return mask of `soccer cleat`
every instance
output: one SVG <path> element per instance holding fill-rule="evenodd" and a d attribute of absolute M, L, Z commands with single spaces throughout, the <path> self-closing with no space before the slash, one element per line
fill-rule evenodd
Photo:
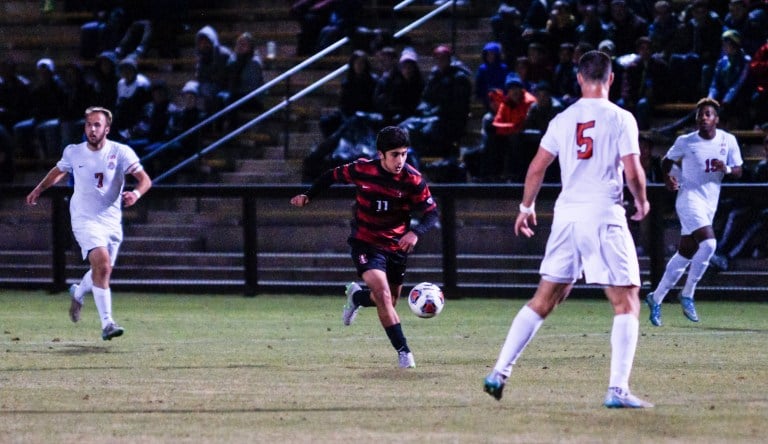
<path fill-rule="evenodd" d="M 497 400 L 499 400 L 502 398 L 502 394 L 505 384 L 507 378 L 500 373 L 494 370 L 485 378 L 484 383 L 484 391 L 492 396 Z"/>
<path fill-rule="evenodd" d="M 608 408 L 652 408 L 654 405 L 633 395 L 628 391 L 623 390 L 618 387 L 610 387 L 605 397 L 604 406 Z"/>
<path fill-rule="evenodd" d="M 690 321 L 695 322 L 699 322 L 699 318 L 696 311 L 693 298 L 687 297 L 682 297 L 682 295 L 679 299 L 682 307 L 683 313 Z"/>
<path fill-rule="evenodd" d="M 360 308 L 361 307 L 354 304 L 353 297 L 354 293 L 362 289 L 356 282 L 350 282 L 346 287 L 345 292 L 347 300 L 343 308 L 342 319 L 343 325 L 348 326 L 353 322 L 357 315 Z"/>
<path fill-rule="evenodd" d="M 652 325 L 657 326 L 657 327 L 662 325 L 661 316 L 661 304 L 656 304 L 653 298 L 653 291 L 646 296 L 645 301 L 649 307 L 650 311 L 649 319 Z"/>
<path fill-rule="evenodd" d="M 416 366 L 413 354 L 410 352 L 402 351 L 398 352 L 399 368 L 415 368 Z"/>
<path fill-rule="evenodd" d="M 69 310 L 69 316 L 72 322 L 77 323 L 80 319 L 81 311 L 83 303 L 79 301 L 75 298 L 75 293 L 78 287 L 78 284 L 74 284 L 69 288 L 69 292 L 71 297 L 71 302 Z"/>
<path fill-rule="evenodd" d="M 112 338 L 121 336 L 124 332 L 124 329 L 118 325 L 114 323 L 110 323 L 103 329 L 102 334 L 102 339 L 106 341 L 107 340 L 111 340 Z"/>

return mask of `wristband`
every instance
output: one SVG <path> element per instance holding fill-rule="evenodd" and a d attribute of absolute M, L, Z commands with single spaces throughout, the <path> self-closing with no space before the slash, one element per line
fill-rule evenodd
<path fill-rule="evenodd" d="M 530 207 L 526 207 L 523 203 L 520 203 L 519 207 L 519 211 L 522 213 L 527 214 L 533 214 L 535 211 L 535 203 L 536 202 L 532 203 Z"/>
<path fill-rule="evenodd" d="M 136 189 L 133 189 L 131 192 L 136 196 L 137 200 L 142 196 L 141 192 Z"/>
<path fill-rule="evenodd" d="M 727 175 L 732 173 L 732 167 L 730 166 L 726 166 L 725 169 L 725 174 Z"/>

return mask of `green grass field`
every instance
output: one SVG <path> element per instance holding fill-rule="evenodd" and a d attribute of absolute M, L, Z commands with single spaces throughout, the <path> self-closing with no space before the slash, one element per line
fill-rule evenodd
<path fill-rule="evenodd" d="M 702 323 L 687 322 L 676 304 L 664 304 L 664 327 L 654 329 L 647 321 L 647 308 L 642 311 L 640 340 L 631 382 L 634 393 L 657 404 L 649 410 L 608 410 L 601 405 L 608 378 L 611 309 L 604 299 L 568 301 L 551 315 L 521 358 L 499 403 L 482 391 L 482 379 L 494 363 L 510 322 L 523 300 L 477 299 L 449 300 L 443 313 L 434 320 L 417 319 L 404 304 L 399 307 L 405 332 L 416 357 L 417 369 L 398 370 L 396 357 L 372 309 L 363 309 L 355 324 L 344 328 L 339 320 L 343 297 L 267 296 L 263 297 L 115 294 L 113 310 L 117 321 L 127 330 L 125 336 L 102 342 L 93 300 L 88 298 L 81 323 L 72 324 L 67 317 L 68 295 L 3 291 L 0 295 L 3 358 L 0 363 L 0 443 L 209 442 L 406 442 L 421 443 L 596 442 L 765 442 L 768 427 L 768 304 L 700 301 L 698 308 Z"/>

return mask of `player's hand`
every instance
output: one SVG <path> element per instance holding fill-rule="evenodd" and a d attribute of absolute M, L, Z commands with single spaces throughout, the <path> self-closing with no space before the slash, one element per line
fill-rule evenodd
<path fill-rule="evenodd" d="M 532 229 L 529 225 L 529 223 L 534 226 L 537 226 L 536 213 L 534 212 L 529 214 L 520 212 L 517 216 L 515 223 L 514 230 L 516 236 L 519 236 L 521 233 L 525 236 L 530 238 L 534 235 L 534 231 Z"/>
<path fill-rule="evenodd" d="M 124 207 L 129 207 L 133 205 L 137 202 L 139 198 L 136 194 L 131 191 L 124 191 L 122 194 L 122 198 Z"/>
<path fill-rule="evenodd" d="M 650 209 L 650 204 L 648 200 L 643 201 L 635 200 L 634 203 L 636 210 L 634 214 L 630 218 L 635 221 L 639 221 L 643 219 L 649 213 Z"/>
<path fill-rule="evenodd" d="M 677 191 L 679 188 L 679 183 L 676 176 L 666 175 L 665 178 L 665 184 L 667 189 L 671 191 Z"/>
<path fill-rule="evenodd" d="M 714 171 L 720 171 L 724 173 L 725 173 L 726 169 L 726 163 L 719 159 L 713 159 L 711 164 Z"/>
<path fill-rule="evenodd" d="M 33 206 L 37 205 L 37 202 L 41 192 L 38 188 L 34 188 L 26 197 L 26 203 L 31 206 Z"/>
<path fill-rule="evenodd" d="M 415 246 L 418 241 L 418 237 L 413 231 L 409 231 L 398 241 L 398 245 L 400 250 L 406 253 L 410 253 L 414 251 Z"/>
<path fill-rule="evenodd" d="M 300 194 L 295 196 L 290 200 L 290 204 L 297 207 L 302 207 L 308 204 L 309 203 L 309 199 L 307 195 L 303 194 Z"/>

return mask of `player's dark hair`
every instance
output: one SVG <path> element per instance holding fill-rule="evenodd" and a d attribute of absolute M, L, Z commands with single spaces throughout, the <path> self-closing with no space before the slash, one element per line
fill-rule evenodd
<path fill-rule="evenodd" d="M 706 106 L 710 106 L 715 110 L 716 114 L 720 115 L 719 114 L 720 106 L 719 102 L 714 99 L 706 97 L 699 100 L 696 105 L 696 111 L 698 112 L 702 107 Z"/>
<path fill-rule="evenodd" d="M 377 151 L 384 152 L 394 149 L 410 146 L 409 134 L 405 129 L 395 126 L 387 126 L 379 131 L 376 141 L 376 145 Z"/>
<path fill-rule="evenodd" d="M 111 111 L 105 108 L 96 106 L 93 106 L 86 109 L 84 113 L 86 117 L 91 114 L 96 113 L 101 113 L 105 116 L 106 120 L 107 126 L 111 126 L 112 120 L 112 115 Z"/>
<path fill-rule="evenodd" d="M 582 75 L 583 79 L 589 82 L 597 82 L 604 83 L 609 80 L 612 69 L 612 63 L 610 57 L 604 52 L 597 50 L 591 50 L 582 55 L 578 64 L 578 72 Z"/>

